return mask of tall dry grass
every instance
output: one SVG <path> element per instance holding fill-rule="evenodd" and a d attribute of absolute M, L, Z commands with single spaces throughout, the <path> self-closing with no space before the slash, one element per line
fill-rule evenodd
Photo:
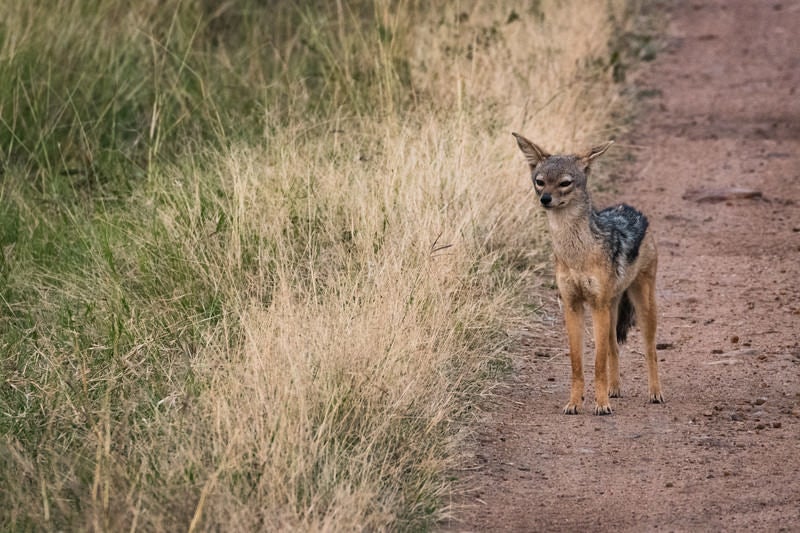
<path fill-rule="evenodd" d="M 609 137 L 616 127 L 608 45 L 627 19 L 625 1 L 609 2 L 462 2 L 433 7 L 413 2 L 373 1 L 280 7 L 245 1 L 215 7 L 205 2 L 142 3 L 132 8 L 107 0 L 59 3 L 56 11 L 36 2 L 5 2 L 0 47 L 4 174 L 0 187 L 3 253 L 0 348 L 5 352 L 0 452 L 1 514 L 3 529 L 137 530 L 412 530 L 429 528 L 446 513 L 447 471 L 458 461 L 458 435 L 472 407 L 508 362 L 509 332 L 529 317 L 525 292 L 537 286 L 543 240 L 528 181 L 508 131 L 523 131 L 551 150 L 579 148 Z"/>

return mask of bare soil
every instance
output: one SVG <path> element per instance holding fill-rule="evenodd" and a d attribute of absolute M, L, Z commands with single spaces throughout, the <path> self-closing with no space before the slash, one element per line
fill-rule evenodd
<path fill-rule="evenodd" d="M 633 331 L 621 354 L 623 398 L 612 399 L 613 416 L 593 416 L 593 348 L 588 330 L 584 360 L 588 383 L 584 411 L 575 417 L 560 414 L 569 391 L 569 367 L 563 321 L 555 292 L 547 296 L 545 317 L 521 334 L 523 347 L 511 377 L 500 386 L 475 436 L 459 479 L 466 492 L 456 498 L 454 518 L 442 528 L 453 531 L 699 531 L 800 531 L 800 93 L 800 4 L 796 1 L 700 0 L 669 2 L 665 49 L 636 74 L 636 86 L 646 101 L 632 133 L 622 141 L 636 146 L 637 160 L 615 180 L 616 197 L 594 195 L 598 204 L 626 201 L 647 213 L 659 244 L 659 355 L 666 405 L 647 404 L 646 370 L 638 331 Z M 741 189 L 752 189 L 761 194 L 741 194 Z"/>

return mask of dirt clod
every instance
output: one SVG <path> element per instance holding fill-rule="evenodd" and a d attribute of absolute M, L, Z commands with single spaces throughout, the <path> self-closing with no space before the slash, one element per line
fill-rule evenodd
<path fill-rule="evenodd" d="M 686 191 L 682 198 L 700 203 L 709 203 L 724 202 L 736 199 L 745 199 L 760 198 L 764 195 L 758 190 L 740 187 L 724 187 L 726 188 L 706 189 L 691 189 Z M 727 205 L 733 205 L 732 203 Z"/>

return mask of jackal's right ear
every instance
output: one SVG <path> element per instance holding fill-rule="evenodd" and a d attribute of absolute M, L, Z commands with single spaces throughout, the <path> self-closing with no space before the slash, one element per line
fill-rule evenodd
<path fill-rule="evenodd" d="M 550 155 L 532 142 L 519 134 L 512 132 L 512 134 L 515 138 L 521 151 L 522 151 L 531 168 L 535 167 L 539 163 L 550 156 Z"/>
<path fill-rule="evenodd" d="M 603 154 L 615 142 L 612 140 L 604 144 L 592 148 L 584 154 L 578 156 L 578 159 L 583 162 L 586 167 L 596 158 Z"/>

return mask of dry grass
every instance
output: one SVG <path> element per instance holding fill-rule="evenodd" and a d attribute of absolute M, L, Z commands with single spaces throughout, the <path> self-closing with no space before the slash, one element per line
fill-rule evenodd
<path fill-rule="evenodd" d="M 171 4 L 175 20 L 144 8 L 126 13 L 131 32 L 101 38 L 122 46 L 151 46 L 152 68 L 164 68 L 167 83 L 110 98 L 109 109 L 120 109 L 132 133 L 118 151 L 97 157 L 110 138 L 102 129 L 112 112 L 69 123 L 80 150 L 40 130 L 42 115 L 5 112 L 44 88 L 24 86 L 19 48 L 40 27 L 32 23 L 5 24 L 0 62 L 17 75 L 17 85 L 6 85 L 2 101 L 7 179 L 0 186 L 5 221 L 3 279 L 0 349 L 8 352 L 0 424 L 1 523 L 4 529 L 137 530 L 371 530 L 428 528 L 444 515 L 445 471 L 457 461 L 457 434 L 475 398 L 485 392 L 507 360 L 508 332 L 527 318 L 524 291 L 536 286 L 543 239 L 524 167 L 508 132 L 523 131 L 551 150 L 579 148 L 612 135 L 615 92 L 609 70 L 608 45 L 624 16 L 625 1 L 609 2 L 536 2 L 524 10 L 510 2 L 461 2 L 439 10 L 408 2 L 366 2 L 321 13 L 305 8 L 274 17 L 276 39 L 254 50 L 265 37 L 256 23 L 225 46 L 202 45 L 212 30 L 180 24 L 180 20 L 224 20 L 198 3 Z M 68 181 L 62 171 L 90 158 L 87 186 Z M 53 16 L 11 2 L 21 19 Z M 77 94 L 62 115 L 85 113 Z M 79 33 L 81 17 L 65 17 L 64 27 Z M 244 1 L 263 22 L 271 17 Z M 42 186 L 29 189 L 31 172 Z"/>

